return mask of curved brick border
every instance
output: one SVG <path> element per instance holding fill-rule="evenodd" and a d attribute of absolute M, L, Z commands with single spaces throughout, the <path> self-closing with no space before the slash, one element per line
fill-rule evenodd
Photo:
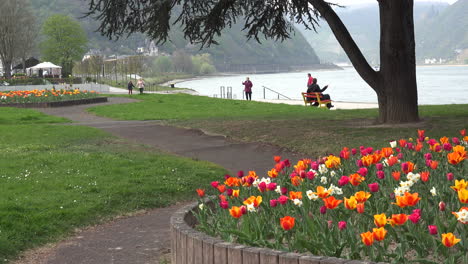
<path fill-rule="evenodd" d="M 342 259 L 331 257 L 314 256 L 309 254 L 299 254 L 263 248 L 253 247 L 226 242 L 222 240 L 211 237 L 192 228 L 198 222 L 190 210 L 198 210 L 198 203 L 196 202 L 179 209 L 171 218 L 171 263 L 174 264 L 271 264 L 370 264 L 375 262 Z"/>
<path fill-rule="evenodd" d="M 18 103 L 4 104 L 0 104 L 0 107 L 8 107 L 29 108 L 41 108 L 60 107 L 71 106 L 75 105 L 88 104 L 99 103 L 103 103 L 108 101 L 107 97 L 95 97 L 97 98 L 92 98 L 75 100 L 61 101 L 55 102 L 51 102 L 29 103 Z"/>

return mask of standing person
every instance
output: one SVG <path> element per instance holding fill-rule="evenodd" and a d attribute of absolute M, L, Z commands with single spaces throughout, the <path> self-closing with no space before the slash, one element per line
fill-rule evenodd
<path fill-rule="evenodd" d="M 132 81 L 130 80 L 128 84 L 127 83 L 128 93 L 130 95 L 132 95 L 133 88 L 135 87 Z"/>
<path fill-rule="evenodd" d="M 316 77 L 313 81 L 312 85 L 309 86 L 307 90 L 307 93 L 317 93 L 315 92 L 321 93 L 325 91 L 328 87 L 328 85 L 326 85 L 322 90 L 320 87 L 317 83 L 317 79 Z M 322 94 L 322 97 L 319 99 L 330 100 L 331 100 L 330 95 L 328 94 Z M 331 103 L 327 103 L 327 108 L 329 109 L 333 107 L 334 107 Z M 316 101 L 313 105 L 313 106 L 317 106 L 319 105 Z"/>
<path fill-rule="evenodd" d="M 137 83 L 137 87 L 139 88 L 140 94 L 143 94 L 144 86 L 145 88 L 145 83 L 143 79 L 141 78 L 140 78 Z"/>
<path fill-rule="evenodd" d="M 311 88 L 310 87 L 313 83 L 314 78 L 312 77 L 310 73 L 308 73 L 307 76 L 308 76 L 307 87 L 307 88 Z"/>
<path fill-rule="evenodd" d="M 246 96 L 246 100 L 251 100 L 252 92 L 252 87 L 253 85 L 249 78 L 248 76 L 246 79 L 247 80 L 241 83 L 244 85 L 244 91 Z"/>

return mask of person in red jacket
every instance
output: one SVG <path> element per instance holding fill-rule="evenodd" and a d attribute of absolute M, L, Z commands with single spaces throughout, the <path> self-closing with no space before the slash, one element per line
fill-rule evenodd
<path fill-rule="evenodd" d="M 308 76 L 307 88 L 311 88 L 310 87 L 313 83 L 314 79 L 311 75 L 310 73 L 307 74 Z"/>
<path fill-rule="evenodd" d="M 247 80 L 241 83 L 244 85 L 244 91 L 246 96 L 246 100 L 251 100 L 252 91 L 252 87 L 253 85 L 249 78 L 248 76 L 246 79 Z"/>

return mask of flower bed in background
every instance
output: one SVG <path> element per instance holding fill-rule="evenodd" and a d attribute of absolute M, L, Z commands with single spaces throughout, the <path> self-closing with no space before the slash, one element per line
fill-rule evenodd
<path fill-rule="evenodd" d="M 20 104 L 35 103 L 54 102 L 67 101 L 87 99 L 95 98 L 99 96 L 99 94 L 93 91 L 81 91 L 77 89 L 73 90 L 53 90 L 42 90 L 22 91 L 18 91 L 0 92 L 0 104 Z"/>
<path fill-rule="evenodd" d="M 199 210 L 194 213 L 198 221 L 198 229 L 210 235 L 229 241 L 259 247 L 266 247 L 294 252 L 309 252 L 315 255 L 398 263 L 468 263 L 468 172 L 466 168 L 468 137 L 464 128 L 460 137 L 433 139 L 425 136 L 425 132 L 419 129 L 417 139 L 409 138 L 391 142 L 389 147 L 376 150 L 371 147 L 362 146 L 356 149 L 343 148 L 339 155 L 331 155 L 316 160 L 304 159 L 291 166 L 289 160 L 276 157 L 274 167 L 262 176 L 253 171 L 246 173 L 240 171 L 237 176 L 226 175 L 223 180 L 211 182 L 212 190 L 196 189 L 201 198 L 207 193 L 217 194 L 212 199 L 214 207 L 207 206 L 200 200 Z"/>

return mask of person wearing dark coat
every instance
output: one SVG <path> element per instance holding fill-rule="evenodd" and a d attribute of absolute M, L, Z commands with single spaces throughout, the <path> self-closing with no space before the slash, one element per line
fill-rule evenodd
<path fill-rule="evenodd" d="M 130 80 L 128 84 L 127 85 L 128 90 L 128 94 L 131 95 L 134 87 L 135 87 L 132 81 Z"/>
<path fill-rule="evenodd" d="M 328 85 L 326 85 L 322 90 L 320 87 L 317 83 L 317 78 L 314 78 L 312 84 L 308 86 L 307 93 L 313 93 L 317 92 L 322 93 L 328 88 Z M 328 94 L 322 94 L 322 97 L 319 99 L 327 100 L 331 100 L 330 95 Z M 331 103 L 327 103 L 327 108 L 329 109 L 333 107 L 334 107 Z M 316 101 L 313 105 L 313 106 L 317 106 L 320 105 Z M 309 98 L 306 100 L 310 101 L 314 99 L 313 98 Z"/>
<path fill-rule="evenodd" d="M 252 92 L 252 87 L 253 85 L 249 78 L 248 76 L 246 79 L 247 80 L 241 83 L 244 85 L 244 91 L 246 96 L 246 100 L 251 100 Z"/>

